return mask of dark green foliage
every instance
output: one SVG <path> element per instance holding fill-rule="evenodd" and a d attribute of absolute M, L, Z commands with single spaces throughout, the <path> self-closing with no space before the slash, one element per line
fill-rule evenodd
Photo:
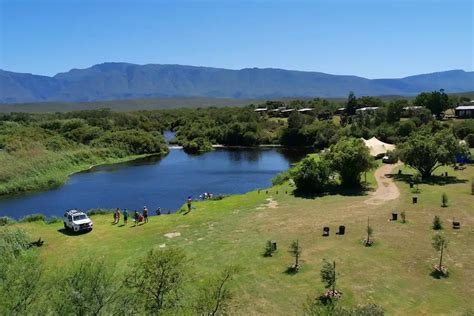
<path fill-rule="evenodd" d="M 32 251 L 28 251 L 30 242 L 30 236 L 22 230 L 16 228 L 4 227 L 0 227 L 0 311 L 1 315 L 31 314 L 36 313 L 34 301 L 38 294 L 38 290 L 40 286 L 40 279 L 42 272 L 42 267 L 36 253 Z"/>
<path fill-rule="evenodd" d="M 432 228 L 435 230 L 439 230 L 443 229 L 442 222 L 439 216 L 434 216 Z"/>
<path fill-rule="evenodd" d="M 284 171 L 278 174 L 273 178 L 272 179 L 272 185 L 280 185 L 289 180 L 292 178 L 292 174 L 291 174 L 290 170 L 286 170 L 288 171 Z"/>
<path fill-rule="evenodd" d="M 453 134 L 446 130 L 439 131 L 433 135 L 430 130 L 426 129 L 419 132 L 412 134 L 405 143 L 401 144 L 397 150 L 401 160 L 419 172 L 423 178 L 431 177 L 432 172 L 442 165 L 451 164 L 455 163 L 456 154 L 463 152 L 463 148 L 459 145 L 459 141 L 455 138 Z"/>
<path fill-rule="evenodd" d="M 328 289 L 333 289 L 335 288 L 336 280 L 336 276 L 335 263 L 332 263 L 324 259 L 323 262 L 323 266 L 320 272 L 321 280 L 323 283 L 325 288 Z"/>
<path fill-rule="evenodd" d="M 24 231 L 17 228 L 5 227 L 0 227 L 0 253 L 2 254 L 0 257 L 0 261 L 6 260 L 10 260 L 13 258 L 17 258 L 24 250 L 28 249 L 29 244 L 30 240 L 30 236 Z M 1 274 L 1 268 L 0 271 Z"/>
<path fill-rule="evenodd" d="M 299 259 L 301 255 L 302 251 L 301 247 L 299 244 L 298 240 L 294 240 L 290 245 L 289 252 L 295 259 L 295 264 L 290 267 L 289 270 L 292 272 L 297 272 L 299 269 L 300 268 Z"/>
<path fill-rule="evenodd" d="M 398 127 L 398 131 L 397 131 L 399 136 L 404 137 L 408 136 L 416 129 L 416 125 L 413 121 L 413 120 L 408 119 L 400 122 Z"/>
<path fill-rule="evenodd" d="M 413 102 L 415 106 L 421 106 L 425 107 L 431 111 L 435 116 L 440 117 L 442 112 L 448 109 L 449 105 L 449 99 L 448 94 L 444 93 L 444 89 L 439 91 L 434 91 L 430 93 L 422 93 L 416 97 Z"/>
<path fill-rule="evenodd" d="M 88 258 L 70 267 L 66 268 L 56 281 L 54 286 L 50 290 L 50 302 L 49 307 L 54 314 L 63 315 L 97 315 L 105 312 L 106 307 L 112 304 L 120 288 L 118 287 L 113 274 L 114 268 L 106 266 L 104 260 Z"/>
<path fill-rule="evenodd" d="M 470 148 L 474 148 L 474 133 L 471 133 L 467 135 L 464 139 L 466 143 L 469 147 Z"/>
<path fill-rule="evenodd" d="M 204 138 L 200 137 L 198 138 L 193 139 L 195 140 L 188 141 L 183 143 L 183 148 L 186 153 L 195 154 L 201 153 L 213 150 L 212 144 L 206 139 Z"/>
<path fill-rule="evenodd" d="M 110 209 L 90 209 L 87 213 L 89 216 L 96 215 L 110 214 L 114 212 L 116 210 Z"/>
<path fill-rule="evenodd" d="M 184 272 L 187 262 L 184 252 L 179 249 L 166 248 L 165 250 L 152 249 L 137 263 L 131 267 L 131 271 L 126 278 L 126 284 L 135 307 L 139 313 L 153 314 L 158 313 L 175 310 L 179 302 L 184 298 L 180 295 L 183 286 Z"/>
<path fill-rule="evenodd" d="M 264 252 L 264 256 L 267 257 L 272 257 L 274 251 L 273 248 L 272 244 L 270 240 L 268 240 L 265 245 Z"/>
<path fill-rule="evenodd" d="M 107 132 L 92 142 L 92 145 L 98 147 L 110 147 L 119 148 L 129 154 L 141 154 L 162 153 L 168 151 L 165 145 L 163 136 L 159 134 L 152 134 L 139 130 L 125 130 L 127 131 Z"/>
<path fill-rule="evenodd" d="M 297 189 L 303 192 L 314 193 L 323 191 L 323 190 L 329 179 L 330 171 L 328 162 L 318 157 L 308 156 L 302 160 L 294 170 L 292 173 L 295 184 Z"/>
<path fill-rule="evenodd" d="M 8 225 L 13 224 L 16 222 L 13 218 L 6 216 L 1 216 L 0 219 L 0 226 L 4 226 Z"/>
<path fill-rule="evenodd" d="M 447 194 L 443 192 L 442 197 L 442 207 L 447 207 L 448 205 L 448 198 Z"/>
<path fill-rule="evenodd" d="M 361 173 L 371 170 L 375 165 L 375 161 L 370 155 L 369 150 L 361 139 L 351 138 L 343 138 L 330 148 L 324 156 L 324 159 L 329 162 L 329 164 L 332 170 L 338 172 L 341 178 L 343 185 L 347 186 L 360 184 Z"/>
<path fill-rule="evenodd" d="M 351 91 L 348 96 L 347 102 L 346 105 L 346 111 L 348 115 L 353 115 L 357 112 L 356 111 L 358 104 L 357 98 L 356 98 L 354 93 Z"/>
<path fill-rule="evenodd" d="M 30 214 L 32 215 L 27 215 L 20 219 L 20 222 L 29 222 L 44 221 L 46 220 L 46 216 L 42 214 Z"/>

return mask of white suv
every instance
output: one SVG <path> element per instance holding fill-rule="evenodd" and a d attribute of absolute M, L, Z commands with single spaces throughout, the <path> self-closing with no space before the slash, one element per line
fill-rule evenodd
<path fill-rule="evenodd" d="M 64 228 L 67 229 L 73 230 L 74 232 L 85 231 L 83 230 L 91 231 L 93 227 L 93 223 L 91 219 L 83 212 L 75 210 L 69 210 L 71 211 L 67 211 L 64 215 Z"/>

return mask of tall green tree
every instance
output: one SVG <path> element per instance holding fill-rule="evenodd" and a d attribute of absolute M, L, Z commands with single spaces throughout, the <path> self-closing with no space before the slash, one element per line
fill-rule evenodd
<path fill-rule="evenodd" d="M 346 105 L 346 111 L 349 116 L 354 115 L 356 112 L 357 107 L 358 103 L 357 99 L 354 93 L 354 92 L 351 91 L 348 96 L 347 102 Z"/>
<path fill-rule="evenodd" d="M 331 146 L 324 156 L 324 160 L 328 161 L 331 169 L 339 173 L 343 186 L 360 185 L 361 174 L 374 168 L 375 166 L 375 162 L 368 149 L 362 140 L 357 138 L 341 138 L 335 145 Z"/>
<path fill-rule="evenodd" d="M 448 109 L 450 104 L 449 97 L 442 88 L 440 91 L 434 91 L 430 93 L 425 92 L 418 95 L 412 103 L 416 106 L 422 106 L 427 108 L 435 115 L 439 118 L 444 111 Z"/>
<path fill-rule="evenodd" d="M 400 159 L 405 163 L 419 172 L 423 179 L 430 177 L 433 172 L 442 165 L 454 164 L 456 160 L 456 155 L 464 152 L 465 150 L 451 132 L 447 130 L 443 130 L 432 135 L 429 131 L 424 131 L 412 134 L 405 143 L 399 145 L 398 152 Z"/>

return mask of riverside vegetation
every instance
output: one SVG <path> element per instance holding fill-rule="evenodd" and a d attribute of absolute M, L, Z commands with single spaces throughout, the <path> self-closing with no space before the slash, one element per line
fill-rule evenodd
<path fill-rule="evenodd" d="M 125 112 L 113 112 L 109 110 L 95 110 L 60 113 L 29 114 L 25 113 L 0 114 L 0 195 L 51 188 L 65 182 L 69 174 L 88 168 L 92 165 L 133 159 L 141 155 L 152 154 L 166 154 L 167 150 L 162 134 L 166 130 L 176 131 L 176 138 L 171 142 L 183 146 L 186 152 L 198 154 L 212 149 L 212 143 L 230 146 L 253 146 L 269 144 L 291 147 L 305 146 L 320 150 L 335 144 L 343 137 L 368 138 L 375 136 L 385 142 L 400 144 L 408 140 L 414 131 L 422 131 L 429 136 L 433 133 L 438 133 L 440 140 L 422 142 L 436 146 L 439 141 L 452 146 L 453 139 L 465 139 L 470 146 L 474 146 L 474 121 L 470 120 L 440 122 L 432 117 L 430 108 L 438 114 L 440 108 L 446 110 L 462 101 L 459 97 L 436 92 L 421 94 L 412 101 L 400 100 L 386 102 L 374 97 L 362 97 L 358 99 L 351 94 L 346 102 L 327 101 L 323 99 L 283 101 L 268 101 L 263 104 L 237 108 L 207 108 Z M 272 117 L 255 113 L 254 108 L 264 106 L 270 110 L 286 105 L 295 109 L 310 107 L 313 114 L 292 113 L 289 117 Z M 426 175 L 440 165 L 449 161 L 438 145 L 438 154 L 433 156 L 434 165 L 419 166 L 419 170 Z M 355 113 L 355 109 L 362 106 L 378 106 L 377 111 Z M 342 105 L 353 115 L 333 116 L 334 111 Z M 417 104 L 422 107 L 403 116 L 403 107 Z M 406 160 L 412 161 L 411 165 L 420 164 L 416 160 L 417 154 L 411 156 L 405 151 Z M 415 139 L 406 147 L 414 148 L 421 143 Z M 426 147 L 424 151 L 434 149 Z"/>

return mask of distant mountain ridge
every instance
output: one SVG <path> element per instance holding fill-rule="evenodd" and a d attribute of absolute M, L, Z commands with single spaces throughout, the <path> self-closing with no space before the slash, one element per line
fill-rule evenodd
<path fill-rule="evenodd" d="M 0 70 L 0 103 L 13 103 L 59 101 L 92 101 L 121 99 L 193 97 L 250 99 L 293 97 L 343 97 L 353 90 L 357 96 L 366 95 L 378 96 L 385 95 L 395 95 L 410 96 L 421 92 L 444 89 L 449 93 L 474 91 L 474 72 L 455 70 L 418 75 L 397 79 L 369 79 L 356 76 L 334 75 L 318 72 L 308 72 L 269 68 L 247 68 L 239 70 L 192 66 L 155 64 L 139 65 L 127 63 L 103 63 L 84 69 L 74 69 L 51 77 Z"/>

